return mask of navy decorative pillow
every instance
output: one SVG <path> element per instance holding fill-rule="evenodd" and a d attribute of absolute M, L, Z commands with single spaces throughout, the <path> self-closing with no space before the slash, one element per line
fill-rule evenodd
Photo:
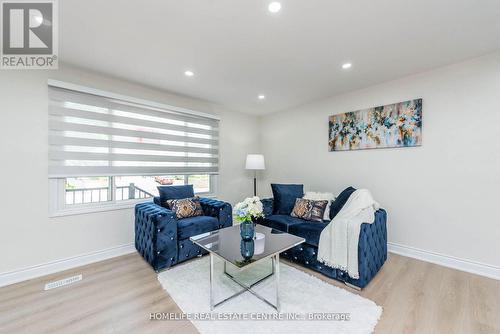
<path fill-rule="evenodd" d="M 315 221 L 322 222 L 324 213 L 329 201 L 325 200 L 314 200 L 299 198 L 297 198 L 291 216 L 299 218 L 310 221 Z"/>
<path fill-rule="evenodd" d="M 193 185 L 181 185 L 179 186 L 159 186 L 157 187 L 159 191 L 160 197 L 160 202 L 163 206 L 169 208 L 166 205 L 166 200 L 177 199 L 194 198 L 194 192 Z"/>
<path fill-rule="evenodd" d="M 302 198 L 304 194 L 302 184 L 271 184 L 274 200 L 274 214 L 285 215 L 290 215 L 293 209 L 295 202 L 297 198 Z"/>
<path fill-rule="evenodd" d="M 356 189 L 352 187 L 348 187 L 342 191 L 331 205 L 330 210 L 330 219 L 333 219 L 340 211 L 347 201 L 350 196 Z"/>
<path fill-rule="evenodd" d="M 167 200 L 166 202 L 168 206 L 176 215 L 178 219 L 180 219 L 192 217 L 199 216 L 203 215 L 203 211 L 198 197 L 192 197 L 194 198 L 176 199 Z"/>

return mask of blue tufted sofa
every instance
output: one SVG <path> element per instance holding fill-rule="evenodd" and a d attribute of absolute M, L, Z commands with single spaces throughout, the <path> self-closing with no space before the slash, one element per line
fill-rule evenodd
<path fill-rule="evenodd" d="M 137 250 L 144 258 L 157 272 L 194 257 L 206 254 L 201 248 L 190 241 L 188 237 L 233 225 L 232 224 L 232 208 L 230 204 L 222 201 L 206 198 L 199 198 L 204 214 L 203 216 L 192 217 L 178 220 L 174 212 L 162 206 L 159 197 L 155 197 L 153 202 L 142 203 L 135 205 L 135 246 Z"/>
<path fill-rule="evenodd" d="M 305 238 L 306 242 L 302 244 L 281 253 L 282 257 L 330 277 L 346 283 L 356 288 L 361 289 L 365 287 L 382 267 L 387 258 L 387 234 L 386 225 L 387 215 L 385 210 L 379 209 L 375 214 L 375 222 L 372 224 L 363 223 L 361 226 L 358 249 L 358 253 L 359 279 L 353 279 L 344 271 L 326 266 L 317 260 L 317 254 L 319 239 L 322 230 L 328 225 L 329 221 L 319 222 L 310 222 L 297 218 L 286 215 L 273 214 L 274 199 L 262 199 L 265 217 L 259 223 L 279 230 Z M 344 193 L 354 191 L 354 188 L 347 188 L 336 200 L 344 203 L 332 203 L 330 214 L 331 220 L 338 213 L 350 194 L 344 200 L 341 198 Z"/>

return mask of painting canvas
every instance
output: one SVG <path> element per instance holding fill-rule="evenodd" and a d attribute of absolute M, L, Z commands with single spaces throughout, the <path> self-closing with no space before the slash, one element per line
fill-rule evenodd
<path fill-rule="evenodd" d="M 329 151 L 341 151 L 380 148 L 403 147 L 420 146 L 422 142 L 422 99 L 415 99 L 413 100 L 346 113 L 330 116 L 329 121 Z"/>

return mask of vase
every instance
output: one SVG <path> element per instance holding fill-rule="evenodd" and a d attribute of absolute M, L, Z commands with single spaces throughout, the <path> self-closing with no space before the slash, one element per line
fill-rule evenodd
<path fill-rule="evenodd" d="M 254 236 L 255 230 L 255 226 L 253 222 L 251 221 L 243 221 L 240 225 L 240 234 L 242 239 L 245 240 L 252 240 Z"/>
<path fill-rule="evenodd" d="M 247 261 L 251 259 L 253 257 L 254 253 L 254 243 L 253 239 L 249 239 L 251 240 L 241 240 L 240 245 L 241 256 L 242 256 L 245 261 Z"/>

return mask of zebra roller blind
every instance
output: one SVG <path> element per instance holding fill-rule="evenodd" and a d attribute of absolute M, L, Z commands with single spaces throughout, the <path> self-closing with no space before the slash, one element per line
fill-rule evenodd
<path fill-rule="evenodd" d="M 82 176 L 147 175 L 182 174 L 218 174 L 218 120 L 186 113 L 162 109 L 91 94 L 49 86 L 49 178 L 56 178 Z"/>

